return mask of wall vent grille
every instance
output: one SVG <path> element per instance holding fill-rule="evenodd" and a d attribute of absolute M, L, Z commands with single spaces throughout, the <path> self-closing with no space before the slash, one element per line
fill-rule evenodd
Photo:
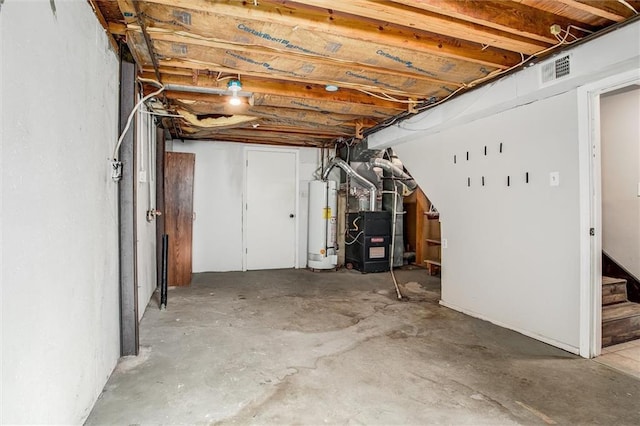
<path fill-rule="evenodd" d="M 559 79 L 571 75 L 571 59 L 570 55 L 565 55 L 561 57 L 542 65 L 541 70 L 541 79 L 543 84 L 552 82 Z"/>

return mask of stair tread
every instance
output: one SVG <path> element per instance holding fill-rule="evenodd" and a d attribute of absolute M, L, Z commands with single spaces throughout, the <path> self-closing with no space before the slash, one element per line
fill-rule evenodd
<path fill-rule="evenodd" d="M 603 278 L 602 293 L 602 306 L 615 304 L 628 301 L 627 292 L 627 286 L 625 282 L 616 281 L 612 281 L 608 283 L 605 283 Z"/>
<path fill-rule="evenodd" d="M 603 323 L 622 319 L 636 316 L 640 316 L 640 303 L 628 302 L 624 302 L 611 305 L 603 306 L 602 311 L 602 319 Z"/>
<path fill-rule="evenodd" d="M 622 283 L 626 284 L 626 279 L 603 276 L 602 279 L 602 285 L 608 285 Z"/>

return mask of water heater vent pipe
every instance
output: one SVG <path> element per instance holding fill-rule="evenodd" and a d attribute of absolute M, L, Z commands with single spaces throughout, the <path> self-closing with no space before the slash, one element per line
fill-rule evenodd
<path fill-rule="evenodd" d="M 359 174 L 349 165 L 343 160 L 339 158 L 334 158 L 329 164 L 322 174 L 322 180 L 326 181 L 332 169 L 336 166 L 340 168 L 350 177 L 369 190 L 369 207 L 370 211 L 376 211 L 377 186 Z"/>
<path fill-rule="evenodd" d="M 417 185 L 414 179 L 399 167 L 388 160 L 380 158 L 373 158 L 368 162 L 374 167 L 379 167 L 391 173 L 395 177 L 401 179 L 405 186 L 406 185 L 409 191 L 413 191 L 417 186 Z"/>

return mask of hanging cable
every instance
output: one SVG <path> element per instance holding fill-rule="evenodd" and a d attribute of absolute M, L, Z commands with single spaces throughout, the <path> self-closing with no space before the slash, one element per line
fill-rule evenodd
<path fill-rule="evenodd" d="M 176 114 L 160 113 L 152 111 L 148 111 L 140 110 L 141 113 L 144 114 L 161 117 L 167 117 L 184 118 L 182 115 Z"/>
<path fill-rule="evenodd" d="M 636 14 L 640 13 L 630 4 L 626 1 L 624 0 L 618 0 L 618 2 L 622 4 L 631 10 Z"/>
<path fill-rule="evenodd" d="M 594 31 L 583 28 L 578 26 L 572 25 L 568 25 L 567 29 L 573 28 L 578 30 L 589 34 L 593 34 L 594 32 Z"/>
<path fill-rule="evenodd" d="M 119 161 L 118 158 L 118 151 L 120 147 L 125 136 L 129 129 L 134 116 L 139 107 L 145 102 L 149 99 L 160 94 L 165 90 L 165 86 L 158 82 L 158 81 L 141 78 L 137 79 L 142 82 L 148 82 L 156 85 L 160 87 L 157 91 L 151 93 L 143 97 L 134 107 L 130 113 L 127 120 L 125 127 L 122 132 L 118 140 L 113 152 L 112 158 L 115 162 Z"/>
<path fill-rule="evenodd" d="M 355 231 L 357 231 L 359 230 L 359 226 L 358 228 L 357 222 L 360 218 L 360 216 L 356 216 L 356 217 L 352 223 L 352 227 L 353 226 Z"/>
<path fill-rule="evenodd" d="M 346 245 L 350 245 L 354 244 L 363 233 L 363 231 L 361 231 L 351 240 L 353 241 L 347 242 L 345 239 L 345 243 Z"/>
<path fill-rule="evenodd" d="M 375 97 L 379 99 L 394 102 L 408 104 L 415 104 L 416 102 L 417 101 L 408 100 L 404 100 L 395 98 L 385 93 L 381 95 L 376 94 L 363 89 L 355 89 L 357 90 L 368 95 Z"/>

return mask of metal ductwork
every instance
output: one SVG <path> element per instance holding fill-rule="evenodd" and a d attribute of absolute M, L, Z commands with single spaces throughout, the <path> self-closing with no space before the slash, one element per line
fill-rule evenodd
<path fill-rule="evenodd" d="M 395 156 L 391 161 L 383 158 L 372 158 L 364 165 L 371 169 L 378 167 L 383 170 L 384 177 L 388 178 L 393 177 L 393 179 L 383 179 L 383 191 L 382 210 L 392 212 L 392 232 L 393 236 L 392 243 L 392 263 L 394 267 L 402 266 L 404 262 L 404 225 L 402 219 L 398 220 L 398 215 L 403 213 L 404 209 L 402 193 L 405 186 L 410 192 L 417 188 L 417 184 L 413 178 L 402 170 L 402 165 Z"/>
<path fill-rule="evenodd" d="M 412 192 L 417 186 L 415 180 L 401 169 L 390 161 L 385 159 L 379 158 L 373 158 L 368 161 L 374 167 L 379 167 L 386 171 L 390 173 L 395 177 L 401 179 L 404 184 Z"/>
<path fill-rule="evenodd" d="M 337 166 L 341 169 L 350 177 L 361 185 L 369 190 L 369 207 L 370 211 L 376 211 L 377 186 L 357 173 L 352 167 L 343 160 L 339 158 L 334 158 L 329 164 L 322 174 L 322 180 L 327 180 L 329 174 L 333 168 Z"/>

